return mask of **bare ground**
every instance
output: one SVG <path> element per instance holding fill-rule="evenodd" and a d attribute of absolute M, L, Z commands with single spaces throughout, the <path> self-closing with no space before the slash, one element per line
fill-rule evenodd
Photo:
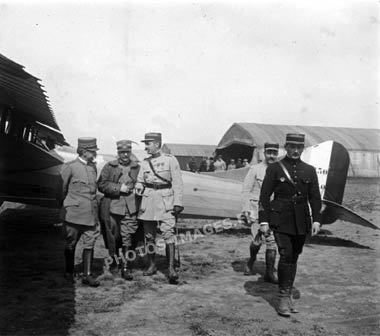
<path fill-rule="evenodd" d="M 169 285 L 166 278 L 166 257 L 159 256 L 159 273 L 151 278 L 143 277 L 141 272 L 146 260 L 140 259 L 135 263 L 134 281 L 127 282 L 118 276 L 114 277 L 103 270 L 103 258 L 107 255 L 101 237 L 97 243 L 95 254 L 95 268 L 103 285 L 98 288 L 83 287 L 79 279 L 75 285 L 67 285 L 63 278 L 63 242 L 57 214 L 54 210 L 27 207 L 22 209 L 7 209 L 0 216 L 0 335 L 198 335 L 202 336 L 219 335 L 380 335 L 380 329 L 380 254 L 379 231 L 340 221 L 323 228 L 324 233 L 308 241 L 300 258 L 296 286 L 302 291 L 301 299 L 296 301 L 301 312 L 288 319 L 279 317 L 274 310 L 277 298 L 277 286 L 263 282 L 264 264 L 264 248 L 260 253 L 255 266 L 256 274 L 248 277 L 243 275 L 243 267 L 248 254 L 249 231 L 239 226 L 221 233 L 201 237 L 180 247 L 181 261 L 180 274 L 181 282 L 177 285 Z M 379 180 L 350 180 L 346 186 L 345 205 L 379 225 L 380 215 Z M 182 232 L 201 227 L 208 221 L 181 221 Z M 76 262 L 78 273 L 81 269 L 80 246 L 78 246 Z"/>

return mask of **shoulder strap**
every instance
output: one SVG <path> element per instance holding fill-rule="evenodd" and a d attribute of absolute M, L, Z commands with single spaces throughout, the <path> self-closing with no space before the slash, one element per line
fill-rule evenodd
<path fill-rule="evenodd" d="M 299 194 L 300 193 L 297 186 L 290 175 L 288 171 L 284 165 L 281 161 L 278 161 L 279 164 L 286 176 L 291 183 L 294 187 L 296 191 Z"/>
<path fill-rule="evenodd" d="M 167 183 L 171 183 L 172 182 L 168 180 L 156 173 L 155 168 L 154 170 L 153 164 L 152 164 L 150 159 L 148 158 L 147 160 L 149 164 L 152 171 L 156 177 L 163 181 Z"/>

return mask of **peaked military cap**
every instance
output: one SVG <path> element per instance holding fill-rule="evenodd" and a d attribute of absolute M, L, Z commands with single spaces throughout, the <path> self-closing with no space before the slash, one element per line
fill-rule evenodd
<path fill-rule="evenodd" d="M 91 151 L 96 151 L 100 149 L 97 147 L 96 138 L 90 137 L 80 137 L 82 138 L 78 138 L 78 148 L 80 148 Z"/>
<path fill-rule="evenodd" d="M 117 151 L 131 151 L 132 147 L 132 141 L 130 140 L 120 140 L 116 142 L 117 147 Z"/>
<path fill-rule="evenodd" d="M 305 135 L 303 134 L 288 133 L 286 136 L 286 144 L 295 144 L 304 145 L 305 141 Z"/>
<path fill-rule="evenodd" d="M 145 139 L 140 141 L 143 142 L 158 141 L 161 142 L 161 133 L 149 132 L 151 133 L 146 133 L 144 138 Z"/>
<path fill-rule="evenodd" d="M 264 151 L 269 150 L 274 150 L 278 151 L 279 149 L 279 144 L 277 143 L 268 143 L 268 142 L 264 144 Z"/>

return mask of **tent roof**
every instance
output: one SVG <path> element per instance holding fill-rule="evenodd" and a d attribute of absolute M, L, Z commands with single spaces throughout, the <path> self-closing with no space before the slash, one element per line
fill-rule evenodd
<path fill-rule="evenodd" d="M 163 145 L 163 150 L 164 152 L 168 150 L 170 150 L 170 154 L 177 156 L 187 156 L 192 157 L 190 156 L 199 157 L 208 157 L 212 156 L 214 151 L 215 151 L 216 147 L 215 145 L 208 145 L 186 144 L 179 144 L 167 143 Z"/>
<path fill-rule="evenodd" d="M 39 82 L 39 79 L 31 75 L 24 70 L 24 66 L 14 62 L 6 57 L 0 54 L 0 101 L 2 100 L 7 105 L 12 106 L 26 118 L 47 126 L 50 130 L 51 136 L 61 143 L 66 143 L 57 123 L 53 112 L 49 104 L 48 99 L 43 88 Z"/>
<path fill-rule="evenodd" d="M 374 129 L 353 128 L 333 127 L 309 126 L 274 125 L 251 123 L 235 123 L 227 130 L 216 148 L 221 149 L 237 143 L 252 146 L 263 147 L 264 142 L 276 142 L 282 145 L 285 143 L 285 137 L 287 133 L 301 133 L 305 134 L 305 138 L 306 146 L 314 145 L 328 140 L 332 140 L 341 144 L 349 150 L 380 151 L 380 129 Z"/>

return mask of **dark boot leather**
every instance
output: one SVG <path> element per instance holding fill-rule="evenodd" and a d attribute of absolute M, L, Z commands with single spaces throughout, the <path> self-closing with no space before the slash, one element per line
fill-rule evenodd
<path fill-rule="evenodd" d="M 276 275 L 274 271 L 275 262 L 276 258 L 276 250 L 268 250 L 267 248 L 265 257 L 266 261 L 266 272 L 263 280 L 274 284 L 278 284 L 278 280 Z"/>
<path fill-rule="evenodd" d="M 149 261 L 149 265 L 148 269 L 144 272 L 143 273 L 144 276 L 151 276 L 157 273 L 156 261 L 155 256 L 156 258 L 155 253 L 147 253 L 148 259 Z M 153 241 L 154 243 L 154 240 Z"/>
<path fill-rule="evenodd" d="M 253 267 L 254 263 L 256 260 L 257 255 L 260 249 L 261 245 L 255 245 L 252 241 L 249 248 L 250 252 L 250 257 L 247 262 L 246 267 L 245 265 L 244 275 L 252 275 L 253 273 Z"/>
<path fill-rule="evenodd" d="M 294 287 L 294 282 L 296 274 L 297 268 L 297 264 L 293 264 L 292 267 L 292 282 L 291 293 L 289 301 L 289 306 L 292 313 L 297 313 L 299 312 L 295 306 L 293 299 L 299 299 L 300 297 L 300 291 Z"/>
<path fill-rule="evenodd" d="M 93 249 L 84 249 L 83 252 L 82 256 L 83 266 L 83 273 L 82 284 L 87 285 L 93 287 L 98 287 L 101 283 L 95 278 L 91 275 L 91 269 L 93 257 Z"/>
<path fill-rule="evenodd" d="M 122 250 L 123 252 L 123 261 L 121 275 L 125 280 L 129 281 L 133 280 L 132 271 L 129 263 L 127 257 L 127 252 L 128 252 L 130 247 L 128 246 L 123 246 Z"/>
<path fill-rule="evenodd" d="M 178 275 L 174 267 L 175 246 L 173 243 L 172 243 L 170 244 L 166 244 L 166 256 L 167 256 L 169 261 L 168 266 L 168 273 L 169 283 L 176 283 L 178 280 Z"/>
<path fill-rule="evenodd" d="M 278 272 L 279 294 L 279 304 L 277 308 L 278 315 L 285 317 L 289 317 L 291 312 L 290 307 L 290 299 L 292 284 L 292 264 L 283 263 L 280 259 L 278 266 Z"/>
<path fill-rule="evenodd" d="M 75 253 L 75 249 L 65 249 L 64 253 L 65 257 L 65 278 L 69 283 L 73 283 L 75 282 L 74 273 L 74 267 Z"/>

